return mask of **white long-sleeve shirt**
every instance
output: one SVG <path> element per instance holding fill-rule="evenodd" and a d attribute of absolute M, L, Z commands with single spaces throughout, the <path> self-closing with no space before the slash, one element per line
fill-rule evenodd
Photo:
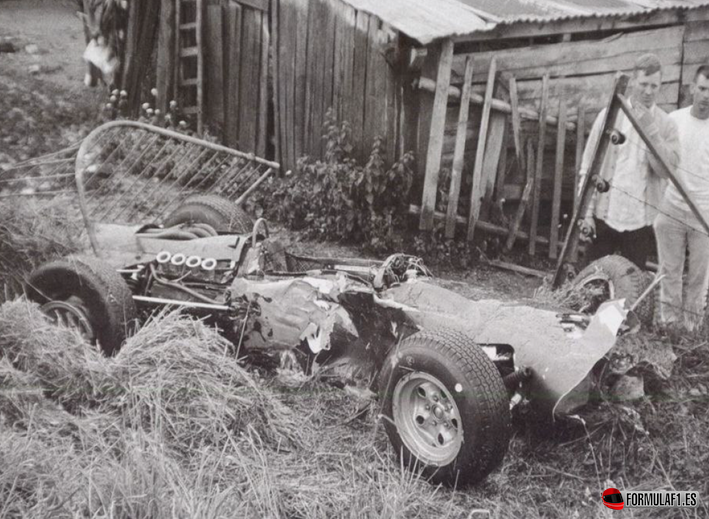
<path fill-rule="evenodd" d="M 615 126 L 626 135 L 626 143 L 619 145 L 610 144 L 600 170 L 600 176 L 611 183 L 611 189 L 605 193 L 595 193 L 588 214 L 605 221 L 611 227 L 618 231 L 633 231 L 652 224 L 661 203 L 666 186 L 666 181 L 659 173 L 660 167 L 626 116 L 620 112 Z M 664 111 L 655 105 L 650 110 L 651 121 L 645 121 L 644 127 L 647 134 L 667 161 L 670 168 L 675 168 L 679 158 L 679 141 L 676 125 Z M 605 113 L 605 108 L 599 114 L 595 121 L 587 142 L 582 159 L 579 189 L 583 184 L 583 179 L 590 169 L 593 152 L 600 137 Z"/>
<path fill-rule="evenodd" d="M 694 203 L 707 219 L 709 219 L 709 119 L 704 120 L 691 116 L 691 106 L 671 113 L 670 117 L 677 124 L 681 146 L 681 155 L 676 175 Z M 665 203 L 683 210 L 689 210 L 689 206 L 674 185 L 670 184 L 665 195 Z"/>

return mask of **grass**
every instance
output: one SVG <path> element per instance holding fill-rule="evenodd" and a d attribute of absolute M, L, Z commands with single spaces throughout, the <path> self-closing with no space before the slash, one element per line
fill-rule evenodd
<path fill-rule="evenodd" d="M 4 287 L 0 300 L 8 299 L 13 295 L 21 292 L 21 280 L 35 267 L 49 260 L 65 256 L 79 249 L 82 245 L 79 237 L 83 228 L 75 201 L 64 197 L 59 197 L 49 201 L 44 201 L 31 197 L 22 197 L 20 202 L 9 199 L 0 200 L 0 213 L 2 217 L 0 224 L 0 286 Z"/>
<path fill-rule="evenodd" d="M 707 517 L 709 450 L 709 343 L 705 335 L 653 337 L 654 341 L 670 341 L 677 358 L 671 378 L 659 391 L 647 385 L 645 398 L 635 403 L 597 403 L 584 409 L 580 416 L 538 430 L 518 415 L 509 453 L 499 470 L 476 488 L 450 489 L 431 485 L 400 464 L 377 420 L 377 405 L 315 380 L 246 367 L 229 355 L 229 343 L 203 322 L 175 313 L 156 316 L 131 338 L 114 358 L 105 358 L 71 332 L 47 324 L 36 306 L 20 299 L 0 305 L 0 480 L 0 517 L 212 518 L 229 517 L 295 517 L 451 518 L 496 517 L 563 518 L 610 517 L 615 514 L 601 505 L 600 494 L 605 488 L 698 490 L 704 502 L 695 510 L 643 510 L 622 512 L 629 517 Z M 44 258 L 63 254 L 76 246 L 62 224 L 66 209 L 51 205 L 7 210 L 1 252 L 15 260 L 6 280 Z"/>
<path fill-rule="evenodd" d="M 238 517 L 609 517 L 597 496 L 607 485 L 627 489 L 675 488 L 709 494 L 706 469 L 709 464 L 707 396 L 690 391 L 708 382 L 708 344 L 680 344 L 673 400 L 645 400 L 633 405 L 601 404 L 584 414 L 584 422 L 572 420 L 540 433 L 520 424 L 502 468 L 479 487 L 455 490 L 430 485 L 399 464 L 375 418 L 376 407 L 349 393 L 307 379 L 297 387 L 245 369 L 227 354 L 225 340 L 202 322 L 176 314 L 162 315 L 149 323 L 113 358 L 108 360 L 79 340 L 74 333 L 45 324 L 37 306 L 20 300 L 0 306 L 0 466 L 0 517 Z M 679 510 L 644 511 L 635 516 L 676 517 Z M 682 512 L 684 517 L 703 517 L 708 508 Z M 355 418 L 362 406 L 369 410 L 364 418 Z"/>

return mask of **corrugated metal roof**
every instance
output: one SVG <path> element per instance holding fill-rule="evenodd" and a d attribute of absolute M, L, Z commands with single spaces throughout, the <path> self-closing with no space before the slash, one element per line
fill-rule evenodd
<path fill-rule="evenodd" d="M 342 0 L 356 9 L 373 14 L 397 30 L 425 45 L 436 39 L 471 34 L 493 29 L 497 26 L 516 23 L 560 21 L 577 18 L 597 18 L 616 17 L 655 12 L 661 10 L 685 10 L 700 7 L 709 7 L 709 0 Z"/>
<path fill-rule="evenodd" d="M 456 0 L 476 9 L 478 13 L 482 18 L 495 21 L 499 24 L 505 24 L 531 22 L 545 22 L 558 21 L 575 18 L 585 18 L 612 17 L 648 13 L 660 10 L 684 10 L 704 6 L 709 6 L 709 0 Z"/>
<path fill-rule="evenodd" d="M 472 8 L 457 0 L 342 0 L 356 9 L 373 14 L 397 30 L 425 45 L 436 39 L 467 34 L 481 30 L 491 29 L 494 25 L 480 17 Z"/>

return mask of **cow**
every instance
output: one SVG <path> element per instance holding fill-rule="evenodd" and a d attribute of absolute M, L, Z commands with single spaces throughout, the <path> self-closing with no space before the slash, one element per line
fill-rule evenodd
<path fill-rule="evenodd" d="M 83 59 L 87 62 L 88 69 L 84 79 L 86 86 L 95 87 L 100 81 L 110 88 L 119 83 L 119 75 L 128 17 L 128 0 L 76 0 L 78 8 L 77 16 L 83 21 L 85 37 L 87 45 L 83 54 Z"/>

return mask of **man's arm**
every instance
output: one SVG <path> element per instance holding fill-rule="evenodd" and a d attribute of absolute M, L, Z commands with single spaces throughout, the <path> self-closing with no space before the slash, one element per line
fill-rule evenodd
<path fill-rule="evenodd" d="M 643 107 L 638 107 L 635 112 L 639 115 L 638 121 L 641 126 L 659 154 L 673 173 L 679 163 L 680 155 L 680 148 L 679 135 L 676 123 L 670 117 L 663 113 L 659 113 L 657 117 L 653 117 L 650 111 Z M 664 179 L 668 178 L 667 174 L 654 154 L 650 150 L 646 150 L 647 157 L 651 172 Z M 655 110 L 660 110 L 657 106 Z"/>

